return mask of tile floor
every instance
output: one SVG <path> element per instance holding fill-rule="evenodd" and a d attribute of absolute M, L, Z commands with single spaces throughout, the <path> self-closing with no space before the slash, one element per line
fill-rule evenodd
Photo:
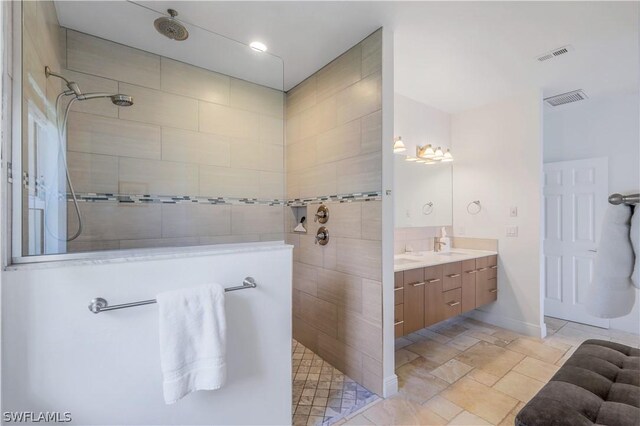
<path fill-rule="evenodd" d="M 293 404 L 292 409 L 294 426 L 331 425 L 366 406 L 372 402 L 380 398 L 357 383 L 336 369 L 316 354 L 293 339 L 292 353 L 293 361 Z"/>
<path fill-rule="evenodd" d="M 399 382 L 399 394 L 387 399 L 381 399 L 335 423 L 343 425 L 514 425 L 515 415 L 555 373 L 559 368 L 584 340 L 595 338 L 640 347 L 640 336 L 613 330 L 608 330 L 546 317 L 548 336 L 544 339 L 532 338 L 467 318 L 459 317 L 396 340 L 396 372 Z"/>

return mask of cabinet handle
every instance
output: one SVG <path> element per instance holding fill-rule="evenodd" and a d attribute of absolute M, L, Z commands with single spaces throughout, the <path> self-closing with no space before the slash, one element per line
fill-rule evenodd
<path fill-rule="evenodd" d="M 448 275 L 449 278 L 455 278 L 460 276 L 462 274 L 455 273 L 453 274 Z"/>
<path fill-rule="evenodd" d="M 474 274 L 478 272 L 477 270 L 470 270 L 468 271 L 464 271 L 469 274 Z"/>
<path fill-rule="evenodd" d="M 418 283 L 415 283 L 409 284 L 414 287 L 425 285 L 425 282 L 416 282 Z"/>
<path fill-rule="evenodd" d="M 489 268 L 493 269 L 497 269 L 498 266 L 496 265 L 494 265 Z"/>
<path fill-rule="evenodd" d="M 448 302 L 447 305 L 451 307 L 453 307 L 458 305 L 462 302 L 458 301 L 451 301 L 453 302 Z"/>
<path fill-rule="evenodd" d="M 430 279 L 425 282 L 429 283 L 433 283 L 438 282 L 441 280 L 438 278 L 434 279 Z"/>
<path fill-rule="evenodd" d="M 401 321 L 395 322 L 394 325 L 395 326 L 405 323 L 404 322 L 402 319 Z"/>
<path fill-rule="evenodd" d="M 495 293 L 497 292 L 497 288 L 493 289 L 490 289 L 489 292 L 491 293 Z"/>
<path fill-rule="evenodd" d="M 404 289 L 403 285 L 402 287 L 398 287 L 394 288 L 394 292 L 395 291 L 403 290 Z"/>
<path fill-rule="evenodd" d="M 489 268 L 483 267 L 485 268 L 482 268 L 478 269 L 478 272 L 485 271 Z"/>

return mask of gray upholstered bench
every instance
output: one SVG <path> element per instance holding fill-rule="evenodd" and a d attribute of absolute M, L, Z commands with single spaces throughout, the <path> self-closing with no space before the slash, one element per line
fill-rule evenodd
<path fill-rule="evenodd" d="M 516 416 L 516 426 L 572 426 L 591 425 L 634 426 L 640 425 L 640 350 L 625 345 L 599 340 L 586 340 L 553 377 L 523 409 Z"/>

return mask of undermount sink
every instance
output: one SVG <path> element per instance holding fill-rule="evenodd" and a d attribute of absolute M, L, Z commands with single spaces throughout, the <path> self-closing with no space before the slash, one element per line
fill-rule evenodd
<path fill-rule="evenodd" d="M 464 253 L 463 253 L 452 251 L 448 252 L 437 252 L 436 255 L 441 256 L 449 256 L 464 255 Z"/>
<path fill-rule="evenodd" d="M 420 261 L 416 259 L 417 260 L 411 259 L 401 258 L 399 259 L 395 259 L 394 263 L 398 265 L 408 264 L 411 263 L 416 263 Z"/>

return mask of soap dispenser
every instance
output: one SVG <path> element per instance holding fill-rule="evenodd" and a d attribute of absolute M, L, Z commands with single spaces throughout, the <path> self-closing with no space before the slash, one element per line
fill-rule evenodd
<path fill-rule="evenodd" d="M 447 236 L 446 228 L 442 226 L 441 231 L 441 237 L 439 240 L 441 244 L 440 245 L 440 251 L 443 253 L 449 253 L 451 250 L 451 241 L 450 237 Z"/>

